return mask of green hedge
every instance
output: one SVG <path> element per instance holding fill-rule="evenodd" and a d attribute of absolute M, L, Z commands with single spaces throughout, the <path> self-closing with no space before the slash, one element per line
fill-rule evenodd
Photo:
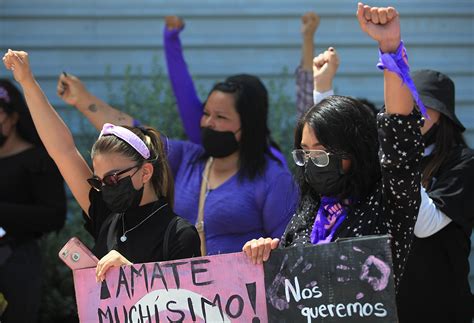
<path fill-rule="evenodd" d="M 110 75 L 110 69 L 106 69 L 106 85 L 108 90 L 109 102 L 114 106 L 128 113 L 139 120 L 158 129 L 168 136 L 174 138 L 184 138 L 184 132 L 180 122 L 175 103 L 167 78 L 155 58 L 150 77 L 143 77 L 140 67 L 127 67 L 125 71 L 125 81 L 120 88 L 114 88 Z M 43 296 L 40 316 L 42 322 L 77 322 L 77 316 L 71 270 L 60 261 L 57 254 L 60 249 L 70 237 L 77 236 L 89 246 L 93 245 L 92 237 L 84 230 L 81 211 L 76 202 L 71 198 L 69 202 L 68 218 L 65 227 L 58 233 L 53 233 L 42 238 L 42 247 L 44 266 Z M 292 145 L 295 120 L 295 107 L 293 102 L 286 94 L 286 84 L 285 80 L 289 79 L 288 74 L 285 69 L 281 74 L 281 81 L 267 83 L 270 96 L 269 122 L 274 139 L 281 147 L 288 161 L 288 165 L 292 168 L 290 153 Z M 82 130 L 75 135 L 76 143 L 85 157 L 89 156 L 89 150 L 98 134 L 85 122 Z M 206 95 L 207 91 L 200 89 L 201 97 Z"/>

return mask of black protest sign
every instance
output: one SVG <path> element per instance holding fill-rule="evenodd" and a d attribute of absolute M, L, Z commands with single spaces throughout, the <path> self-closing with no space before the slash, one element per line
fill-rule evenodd
<path fill-rule="evenodd" d="M 386 236 L 370 236 L 358 238 L 342 240 L 333 243 L 274 250 L 269 260 L 264 265 L 264 271 L 268 316 L 270 322 L 397 322 L 390 242 L 390 238 Z"/>

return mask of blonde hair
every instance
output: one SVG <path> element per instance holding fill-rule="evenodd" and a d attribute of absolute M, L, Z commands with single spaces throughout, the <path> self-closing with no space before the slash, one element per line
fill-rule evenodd
<path fill-rule="evenodd" d="M 174 206 L 174 182 L 170 167 L 167 158 L 163 143 L 162 138 L 166 138 L 157 130 L 151 127 L 134 127 L 122 126 L 131 131 L 142 140 L 150 151 L 150 157 L 147 159 L 143 158 L 134 148 L 123 140 L 113 135 L 105 135 L 100 137 L 94 144 L 91 151 L 91 158 L 102 153 L 118 153 L 138 163 L 151 163 L 153 166 L 153 174 L 151 180 L 153 188 L 157 195 L 166 199 L 169 205 Z"/>

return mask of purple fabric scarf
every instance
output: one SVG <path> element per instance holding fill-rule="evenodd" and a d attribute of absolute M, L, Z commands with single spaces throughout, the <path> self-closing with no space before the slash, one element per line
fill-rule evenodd
<path fill-rule="evenodd" d="M 310 236 L 312 244 L 330 243 L 337 229 L 345 219 L 347 215 L 347 211 L 342 202 L 338 199 L 330 197 L 322 197 L 320 206 L 317 213 L 312 231 Z M 330 210 L 335 207 L 339 210 Z"/>
<path fill-rule="evenodd" d="M 383 53 L 379 48 L 379 61 L 377 67 L 382 70 L 386 69 L 399 75 L 403 83 L 407 85 L 415 101 L 424 117 L 429 118 L 426 112 L 426 108 L 421 100 L 417 91 L 414 83 L 410 76 L 410 69 L 408 63 L 408 58 L 404 44 L 401 40 L 399 47 L 395 53 Z"/>

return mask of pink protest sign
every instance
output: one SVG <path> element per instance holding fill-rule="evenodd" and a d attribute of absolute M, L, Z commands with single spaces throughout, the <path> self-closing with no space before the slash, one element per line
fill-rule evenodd
<path fill-rule="evenodd" d="M 79 317 L 82 323 L 97 322 L 164 322 L 173 321 L 196 322 L 268 322 L 267 318 L 263 266 L 252 265 L 243 253 L 229 254 L 157 263 L 138 264 L 111 269 L 107 274 L 105 282 L 101 284 L 95 281 L 95 268 L 78 270 L 74 271 L 74 280 Z"/>

